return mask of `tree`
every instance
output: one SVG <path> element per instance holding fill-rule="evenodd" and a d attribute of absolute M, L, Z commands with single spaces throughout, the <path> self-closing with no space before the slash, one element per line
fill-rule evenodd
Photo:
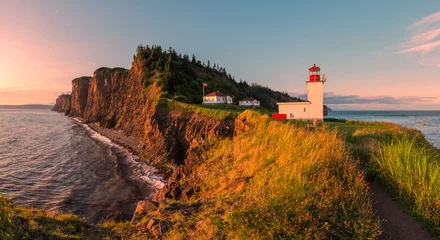
<path fill-rule="evenodd" d="M 192 63 L 195 64 L 197 63 L 197 61 L 195 56 L 193 53 L 192 58 Z"/>
<path fill-rule="evenodd" d="M 210 68 L 210 61 L 208 59 L 207 63 L 207 67 Z"/>

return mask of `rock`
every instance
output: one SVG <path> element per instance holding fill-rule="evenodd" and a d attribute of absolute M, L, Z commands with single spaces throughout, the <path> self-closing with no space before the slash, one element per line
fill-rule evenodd
<path fill-rule="evenodd" d="M 151 219 L 148 223 L 147 225 L 147 229 L 152 230 L 153 227 L 156 222 L 156 220 L 155 219 Z"/>
<path fill-rule="evenodd" d="M 71 105 L 71 95 L 69 94 L 62 94 L 57 98 L 56 103 L 52 109 L 52 111 L 60 112 L 68 114 L 70 113 Z"/>
<path fill-rule="evenodd" d="M 158 206 L 158 203 L 148 200 L 142 200 L 138 202 L 134 215 L 139 214 L 151 212 L 157 210 Z"/>
<path fill-rule="evenodd" d="M 87 105 L 89 84 L 91 77 L 80 77 L 72 80 L 72 96 L 71 94 L 72 99 L 70 115 L 73 116 L 78 117 L 82 117 L 86 106 Z"/>

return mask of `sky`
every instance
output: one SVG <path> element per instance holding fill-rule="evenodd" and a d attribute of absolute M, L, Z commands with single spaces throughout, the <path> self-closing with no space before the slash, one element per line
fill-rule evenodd
<path fill-rule="evenodd" d="M 440 0 L 352 1 L 249 1 L 171 1 L 81 1 L 24 1 L 0 0 L 0 104 L 53 104 L 58 94 L 70 92 L 71 80 L 80 76 L 91 76 L 94 70 L 102 66 L 130 68 L 137 45 L 161 45 L 165 48 L 172 47 L 179 53 L 193 55 L 204 62 L 218 63 L 237 79 L 242 79 L 305 98 L 306 87 L 305 82 L 309 67 L 318 63 L 328 79 L 324 87 L 325 104 L 336 110 L 350 109 L 359 110 L 440 110 Z"/>

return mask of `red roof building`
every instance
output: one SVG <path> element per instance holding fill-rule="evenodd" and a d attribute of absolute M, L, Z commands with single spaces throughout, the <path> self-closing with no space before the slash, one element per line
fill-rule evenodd
<path fill-rule="evenodd" d="M 232 97 L 224 93 L 217 91 L 208 94 L 203 97 L 203 104 L 232 104 Z"/>

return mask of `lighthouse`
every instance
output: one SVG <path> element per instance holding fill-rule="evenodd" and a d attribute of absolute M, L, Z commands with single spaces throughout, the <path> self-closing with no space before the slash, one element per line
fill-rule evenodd
<path fill-rule="evenodd" d="M 310 109 L 309 118 L 314 119 L 323 120 L 324 112 L 323 86 L 326 79 L 325 75 L 321 79 L 320 68 L 314 64 L 310 69 L 309 67 L 309 74 L 307 82 L 306 80 L 308 102 L 310 102 Z"/>
<path fill-rule="evenodd" d="M 324 118 L 324 107 L 323 86 L 326 81 L 326 77 L 324 73 L 321 77 L 320 67 L 315 64 L 309 68 L 309 74 L 306 81 L 307 89 L 307 102 L 278 102 L 279 114 L 273 114 L 272 117 L 277 119 L 320 120 L 322 121 Z"/>

